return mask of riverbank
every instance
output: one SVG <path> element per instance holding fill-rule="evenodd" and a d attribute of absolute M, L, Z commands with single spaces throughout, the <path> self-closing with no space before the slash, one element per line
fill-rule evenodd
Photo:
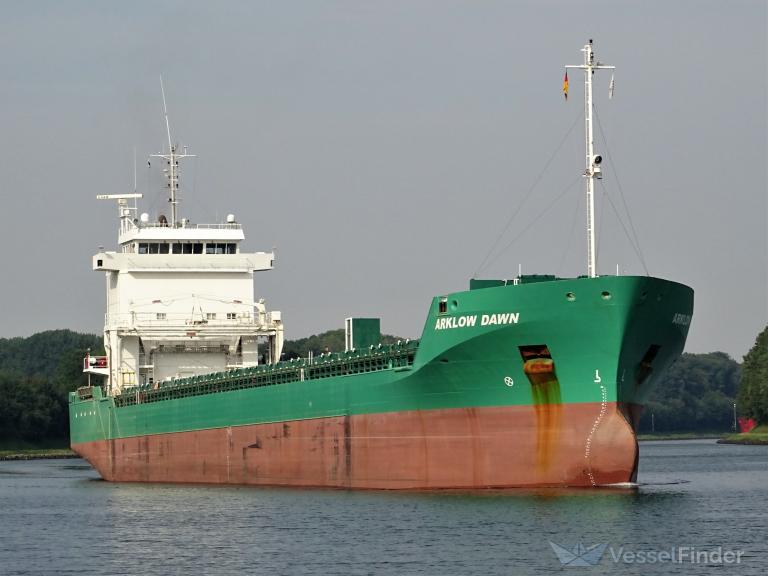
<path fill-rule="evenodd" d="M 54 459 L 63 458 L 76 458 L 77 456 L 70 450 L 68 440 L 66 439 L 55 438 L 53 439 L 45 439 L 35 442 L 18 440 L 8 441 L 0 441 L 0 461 L 17 460 Z"/>
<path fill-rule="evenodd" d="M 768 426 L 764 425 L 763 426 L 759 426 L 750 432 L 746 433 L 731 434 L 720 439 L 717 443 L 726 444 L 759 445 L 768 445 Z"/>
<path fill-rule="evenodd" d="M 724 433 L 710 432 L 681 432 L 679 433 L 666 433 L 638 434 L 637 438 L 640 441 L 661 441 L 705 439 L 721 439 Z"/>
<path fill-rule="evenodd" d="M 77 458 L 78 456 L 69 449 L 65 448 L 43 449 L 34 449 L 8 450 L 0 450 L 0 461 L 25 460 L 48 459 L 58 459 Z"/>

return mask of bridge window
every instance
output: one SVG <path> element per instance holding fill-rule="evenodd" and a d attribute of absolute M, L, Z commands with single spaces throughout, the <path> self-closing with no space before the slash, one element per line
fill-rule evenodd
<path fill-rule="evenodd" d="M 138 254 L 167 254 L 171 253 L 176 254 L 203 254 L 203 243 L 198 243 L 138 243 Z"/>
<path fill-rule="evenodd" d="M 235 243 L 216 243 L 210 242 L 205 244 L 205 254 L 237 254 L 237 248 Z"/>

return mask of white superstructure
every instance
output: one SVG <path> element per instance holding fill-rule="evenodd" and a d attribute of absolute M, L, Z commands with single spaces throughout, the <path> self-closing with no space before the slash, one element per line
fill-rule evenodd
<path fill-rule="evenodd" d="M 106 273 L 106 310 L 104 332 L 106 358 L 89 357 L 84 368 L 86 372 L 107 376 L 107 392 L 115 395 L 135 385 L 153 385 L 170 378 L 190 376 L 279 361 L 283 343 L 283 328 L 280 312 L 268 312 L 262 300 L 254 300 L 254 272 L 273 269 L 274 252 L 246 252 L 242 251 L 243 229 L 231 214 L 224 223 L 194 224 L 185 219 L 168 222 L 163 215 L 152 223 L 147 214 L 139 215 L 136 206 L 129 207 L 127 200 L 141 194 L 98 196 L 117 200 L 119 212 L 119 240 L 118 251 L 101 251 L 93 256 L 93 269 Z M 164 170 L 171 195 L 172 214 L 176 214 L 179 169 L 178 160 L 188 154 L 177 154 L 169 135 L 169 152 L 158 156 L 164 160 Z"/>

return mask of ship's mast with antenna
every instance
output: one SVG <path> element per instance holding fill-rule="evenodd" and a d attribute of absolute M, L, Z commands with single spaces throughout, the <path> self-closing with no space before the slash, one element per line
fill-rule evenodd
<path fill-rule="evenodd" d="M 166 160 L 167 166 L 164 170 L 167 180 L 167 186 L 170 192 L 170 196 L 168 200 L 171 205 L 171 226 L 176 227 L 178 222 L 177 215 L 177 210 L 178 200 L 177 195 L 179 188 L 179 160 L 185 158 L 195 156 L 186 153 L 186 146 L 182 154 L 176 153 L 177 147 L 172 141 L 163 82 L 161 75 L 160 80 L 165 120 L 168 142 L 168 148 L 169 152 L 166 154 L 153 154 L 152 157 L 157 157 Z"/>
<path fill-rule="evenodd" d="M 596 277 L 596 256 L 594 190 L 594 179 L 602 177 L 600 165 L 603 157 L 594 153 L 593 124 L 592 120 L 593 102 L 592 79 L 595 70 L 604 69 L 615 69 L 615 66 L 605 65 L 595 60 L 593 49 L 593 40 L 591 39 L 582 49 L 584 56 L 584 63 L 580 65 L 567 65 L 565 69 L 579 69 L 584 71 L 585 77 L 585 85 L 584 89 L 586 167 L 584 175 L 586 179 L 587 187 L 587 275 L 591 278 Z"/>

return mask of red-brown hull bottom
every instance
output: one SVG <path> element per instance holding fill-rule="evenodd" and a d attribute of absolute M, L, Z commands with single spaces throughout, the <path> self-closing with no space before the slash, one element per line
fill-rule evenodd
<path fill-rule="evenodd" d="M 370 414 L 241 426 L 90 442 L 74 445 L 73 449 L 91 463 L 106 481 L 123 481 L 305 486 L 364 489 L 469 489 L 538 486 L 592 486 L 635 481 L 637 461 L 636 435 L 625 417 L 634 411 L 611 402 L 586 404 L 490 407 Z"/>

